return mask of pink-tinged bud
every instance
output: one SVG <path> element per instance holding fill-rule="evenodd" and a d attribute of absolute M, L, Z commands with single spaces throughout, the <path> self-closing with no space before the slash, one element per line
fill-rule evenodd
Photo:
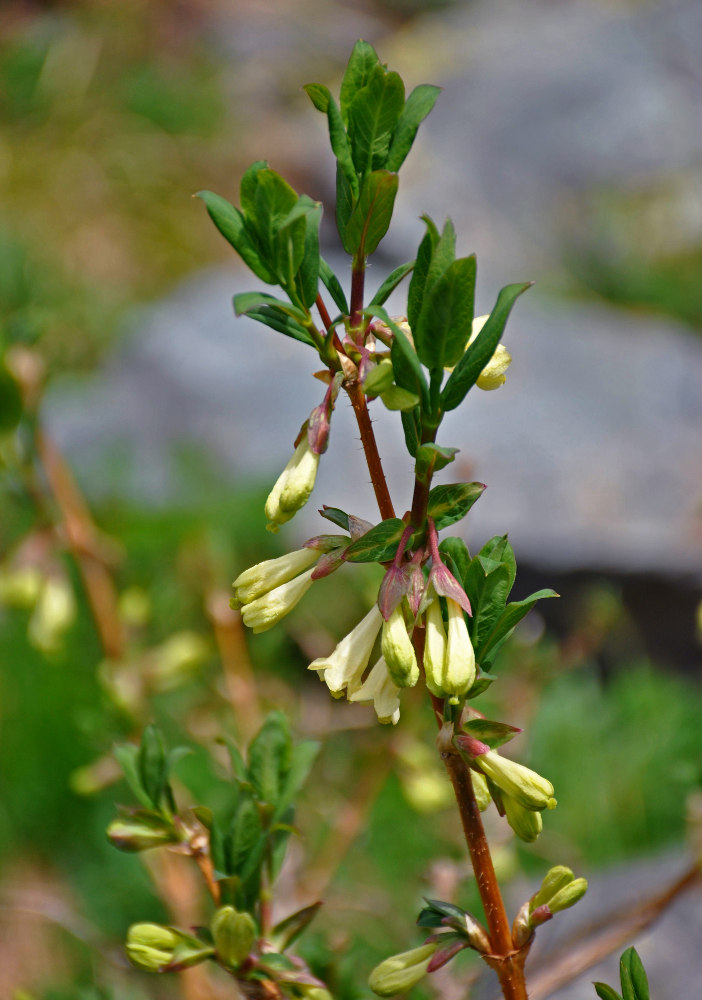
<path fill-rule="evenodd" d="M 329 437 L 331 416 L 343 379 L 342 373 L 337 373 L 329 385 L 322 403 L 317 406 L 311 413 L 307 426 L 307 437 L 309 445 L 313 453 L 320 455 L 326 451 Z"/>
<path fill-rule="evenodd" d="M 512 928 L 512 938 L 514 947 L 520 949 L 529 942 L 533 935 L 534 931 L 531 923 L 529 909 L 529 903 L 524 903 L 515 917 Z"/>
<path fill-rule="evenodd" d="M 408 571 L 410 580 L 407 596 L 407 600 L 414 619 L 419 615 L 424 597 L 426 584 L 423 572 L 421 566 L 423 555 L 422 551 L 416 551 L 413 556 L 408 567 Z"/>
<path fill-rule="evenodd" d="M 383 724 L 397 724 L 400 716 L 399 689 L 393 682 L 383 658 L 381 657 L 374 666 L 365 681 L 356 691 L 349 695 L 349 702 L 372 702 L 379 722 Z"/>
<path fill-rule="evenodd" d="M 490 747 L 476 738 L 466 733 L 458 733 L 454 741 L 458 748 L 470 757 L 474 759 L 481 758 L 486 754 L 490 752 Z M 477 760 L 477 764 L 481 765 L 481 760 Z"/>
<path fill-rule="evenodd" d="M 348 516 L 349 533 L 352 541 L 355 541 L 361 537 L 374 527 L 374 524 L 368 521 L 353 515 Z"/>
<path fill-rule="evenodd" d="M 472 614 L 470 602 L 464 590 L 455 578 L 444 564 L 434 562 L 429 577 L 428 585 L 433 587 L 436 593 L 452 601 L 459 606 L 468 614 Z"/>
<path fill-rule="evenodd" d="M 408 564 L 397 565 L 393 564 L 386 572 L 380 587 L 378 597 L 378 606 L 383 618 L 387 621 L 400 604 L 408 592 L 410 585 L 410 576 Z"/>

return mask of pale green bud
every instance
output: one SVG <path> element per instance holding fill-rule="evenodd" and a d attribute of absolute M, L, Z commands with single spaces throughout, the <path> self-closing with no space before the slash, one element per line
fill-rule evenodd
<path fill-rule="evenodd" d="M 319 558 L 320 552 L 311 548 L 303 548 L 274 559 L 266 560 L 246 569 L 236 578 L 232 585 L 238 602 L 242 605 L 249 603 L 279 586 L 290 581 L 314 564 Z"/>
<path fill-rule="evenodd" d="M 211 922 L 210 928 L 212 933 L 218 958 L 226 967 L 237 969 L 248 957 L 256 939 L 257 931 L 256 925 L 250 913 L 237 911 L 233 906 L 224 906 L 217 910 Z"/>
<path fill-rule="evenodd" d="M 462 609 L 456 601 L 448 597 L 446 599 L 448 616 L 447 643 L 443 685 L 447 694 L 451 697 L 451 702 L 455 703 L 466 694 L 475 681 L 476 673 L 475 656 Z"/>
<path fill-rule="evenodd" d="M 312 584 L 312 568 L 292 580 L 279 586 L 246 605 L 242 611 L 242 617 L 245 625 L 252 628 L 253 632 L 258 633 L 268 630 L 276 624 L 296 606 Z"/>
<path fill-rule="evenodd" d="M 425 674 L 426 684 L 430 692 L 439 698 L 445 697 L 443 679 L 447 642 L 439 598 L 437 596 L 428 607 L 425 616 L 425 642 L 423 663 Z"/>
<path fill-rule="evenodd" d="M 588 886 L 587 880 L 581 877 L 575 879 L 561 889 L 548 900 L 547 904 L 552 913 L 556 913 L 575 905 L 586 893 Z"/>
<path fill-rule="evenodd" d="M 516 762 L 501 756 L 495 751 L 489 751 L 475 759 L 483 772 L 503 791 L 512 796 L 526 808 L 534 810 L 550 809 L 556 807 L 553 784 L 549 781 L 530 769 Z"/>
<path fill-rule="evenodd" d="M 542 832 L 543 824 L 540 812 L 525 808 L 519 801 L 510 795 L 502 792 L 502 803 L 508 823 L 516 835 L 522 840 L 528 843 L 534 842 Z"/>
<path fill-rule="evenodd" d="M 368 676 L 361 686 L 347 697 L 350 702 L 367 702 L 372 701 L 380 723 L 386 724 L 390 723 L 395 724 L 399 721 L 400 714 L 399 699 L 399 689 L 393 682 L 384 659 L 381 657 L 372 668 Z"/>
<path fill-rule="evenodd" d="M 27 635 L 29 642 L 44 653 L 51 653 L 60 648 L 62 635 L 75 619 L 76 613 L 76 604 L 72 589 L 65 579 L 48 577 L 44 582 L 29 623 Z"/>
<path fill-rule="evenodd" d="M 157 972 L 172 961 L 175 950 L 181 940 L 180 933 L 168 927 L 149 923 L 133 924 L 128 931 L 126 945 L 126 950 L 128 957 L 133 964 L 144 971 Z"/>
<path fill-rule="evenodd" d="M 137 586 L 131 586 L 121 593 L 119 599 L 119 613 L 121 618 L 128 626 L 139 628 L 145 626 L 149 622 L 152 612 L 151 600 L 146 590 Z"/>
<path fill-rule="evenodd" d="M 428 965 L 437 947 L 437 943 L 431 943 L 391 957 L 380 963 L 370 974 L 368 983 L 372 991 L 382 997 L 393 996 L 397 994 L 406 992 L 419 982 L 426 974 Z"/>
<path fill-rule="evenodd" d="M 419 677 L 419 670 L 414 649 L 407 630 L 401 606 L 398 606 L 383 624 L 381 648 L 383 657 L 391 677 L 397 687 L 411 687 L 415 685 Z"/>
<path fill-rule="evenodd" d="M 265 503 L 265 514 L 269 521 L 267 529 L 276 533 L 281 525 L 290 520 L 307 502 L 314 487 L 319 461 L 319 455 L 312 451 L 305 431 L 291 458 L 275 484 Z"/>
<path fill-rule="evenodd" d="M 131 926 L 128 931 L 126 945 L 127 956 L 134 965 L 143 970 L 149 972 L 172 971 L 179 971 L 197 964 L 211 957 L 214 953 L 214 949 L 198 939 L 175 928 L 149 923 L 139 923 Z"/>
<path fill-rule="evenodd" d="M 539 890 L 532 898 L 529 904 L 530 912 L 542 905 L 548 903 L 551 898 L 563 888 L 572 882 L 574 878 L 574 874 L 571 869 L 565 866 L 553 866 L 545 875 Z"/>
<path fill-rule="evenodd" d="M 107 835 L 114 846 L 121 850 L 129 852 L 137 852 L 148 849 L 178 842 L 178 837 L 173 826 L 163 819 L 160 823 L 158 817 L 141 820 L 137 817 L 120 817 L 112 821 L 107 828 Z"/>
<path fill-rule="evenodd" d="M 176 686 L 200 667 L 210 654 L 210 647 L 204 637 L 193 631 L 186 630 L 176 633 L 154 650 L 150 658 L 151 662 L 149 676 L 155 687 L 161 691 L 168 690 Z"/>
<path fill-rule="evenodd" d="M 334 697 L 342 697 L 345 690 L 349 699 L 361 686 L 361 678 L 367 666 L 379 631 L 383 622 L 382 616 L 377 605 L 373 605 L 369 612 L 351 632 L 339 642 L 333 652 L 327 657 L 318 658 L 310 664 L 308 669 L 317 671 L 326 684 Z"/>

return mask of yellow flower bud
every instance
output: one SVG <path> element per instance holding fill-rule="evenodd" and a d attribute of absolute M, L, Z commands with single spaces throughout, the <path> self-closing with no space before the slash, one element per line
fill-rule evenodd
<path fill-rule="evenodd" d="M 427 609 L 425 617 L 425 645 L 423 662 L 427 687 L 431 693 L 440 698 L 445 697 L 443 682 L 447 639 L 439 600 L 437 596 L 431 603 Z"/>
<path fill-rule="evenodd" d="M 269 522 L 266 528 L 275 534 L 281 525 L 290 520 L 307 502 L 314 487 L 320 456 L 311 450 L 306 432 L 304 432 L 301 440 L 268 497 L 265 506 L 265 512 Z"/>
<path fill-rule="evenodd" d="M 242 605 L 247 604 L 294 578 L 314 564 L 319 558 L 320 552 L 311 548 L 304 548 L 287 553 L 279 558 L 266 560 L 248 568 L 239 575 L 232 584 L 237 601 Z"/>
<path fill-rule="evenodd" d="M 380 963 L 370 974 L 368 983 L 372 991 L 379 996 L 386 997 L 406 992 L 415 985 L 426 975 L 427 967 L 437 947 L 437 943 L 431 943 L 391 957 Z"/>
<path fill-rule="evenodd" d="M 574 879 L 574 874 L 571 869 L 565 866 L 553 866 L 545 875 L 539 890 L 532 898 L 529 905 L 531 911 L 544 904 L 548 903 L 551 898 Z"/>
<path fill-rule="evenodd" d="M 553 914 L 575 905 L 586 893 L 588 886 L 587 880 L 581 877 L 575 879 L 561 889 L 546 903 Z"/>
<path fill-rule="evenodd" d="M 244 623 L 256 633 L 266 631 L 276 624 L 293 609 L 312 584 L 312 569 L 277 587 L 246 605 L 241 612 Z"/>
<path fill-rule="evenodd" d="M 507 793 L 502 793 L 502 802 L 507 820 L 514 833 L 522 840 L 528 843 L 535 842 L 543 828 L 541 813 L 524 807 L 519 801 Z"/>
<path fill-rule="evenodd" d="M 556 803 L 553 785 L 546 779 L 523 765 L 501 756 L 495 751 L 490 751 L 476 758 L 477 763 L 486 776 L 490 779 L 503 791 L 512 796 L 527 809 L 538 810 L 555 808 Z"/>
<path fill-rule="evenodd" d="M 488 363 L 482 370 L 476 382 L 477 387 L 487 391 L 499 388 L 506 380 L 506 371 L 510 364 L 512 359 L 510 354 L 502 344 L 498 344 L 492 357 Z M 473 319 L 471 336 L 468 342 L 468 347 L 475 340 L 489 317 L 489 314 Z"/>
<path fill-rule="evenodd" d="M 466 694 L 475 681 L 476 673 L 475 657 L 464 616 L 463 610 L 457 602 L 447 596 L 448 623 L 446 656 L 443 683 L 446 693 L 451 696 L 451 702 L 455 703 Z"/>

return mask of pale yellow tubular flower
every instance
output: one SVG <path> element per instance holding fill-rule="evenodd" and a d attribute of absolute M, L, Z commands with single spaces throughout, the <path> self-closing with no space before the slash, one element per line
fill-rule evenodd
<path fill-rule="evenodd" d="M 241 573 L 233 583 L 236 599 L 240 604 L 247 604 L 284 583 L 288 582 L 319 560 L 320 552 L 311 548 L 303 548 L 274 559 L 267 560 L 254 565 Z"/>
<path fill-rule="evenodd" d="M 342 697 L 345 690 L 349 698 L 361 685 L 362 675 L 366 668 L 379 631 L 384 620 L 376 604 L 355 628 L 339 642 L 335 649 L 328 657 L 318 658 L 311 663 L 308 669 L 318 671 L 334 697 Z"/>
<path fill-rule="evenodd" d="M 314 487 L 320 456 L 311 450 L 306 432 L 304 433 L 290 460 L 276 482 L 265 503 L 265 513 L 269 522 L 266 529 L 276 533 L 281 525 L 290 520 L 298 510 L 306 504 Z"/>
<path fill-rule="evenodd" d="M 431 693 L 440 698 L 445 696 L 443 684 L 447 641 L 439 598 L 435 597 L 427 609 L 425 616 L 425 645 L 423 662 L 427 687 Z"/>
<path fill-rule="evenodd" d="M 279 622 L 287 613 L 293 609 L 312 584 L 312 568 L 292 580 L 277 587 L 248 604 L 242 610 L 242 616 L 244 623 L 256 633 L 264 632 Z"/>
<path fill-rule="evenodd" d="M 373 702 L 379 723 L 396 725 L 399 720 L 400 714 L 399 691 L 389 674 L 385 660 L 381 657 L 372 668 L 367 678 L 357 690 L 348 697 L 350 702 Z"/>
<path fill-rule="evenodd" d="M 411 687 L 415 685 L 419 677 L 419 670 L 414 649 L 408 633 L 401 607 L 399 605 L 383 625 L 381 649 L 391 677 L 394 683 L 399 687 Z"/>
<path fill-rule="evenodd" d="M 458 699 L 466 694 L 475 681 L 476 673 L 475 656 L 462 609 L 456 601 L 447 597 L 448 622 L 446 656 L 443 683 L 446 693 L 450 695 L 452 703 L 457 703 Z"/>
<path fill-rule="evenodd" d="M 77 613 L 75 597 L 68 581 L 62 578 L 47 577 L 44 582 L 28 624 L 27 638 L 32 645 L 45 653 L 50 654 L 60 649 L 63 634 L 73 623 Z"/>
<path fill-rule="evenodd" d="M 370 989 L 379 996 L 385 997 L 407 992 L 426 975 L 428 965 L 438 945 L 434 943 L 430 943 L 400 954 L 395 955 L 381 962 L 370 974 L 368 982 Z"/>
<path fill-rule="evenodd" d="M 476 382 L 477 387 L 487 391 L 499 388 L 506 380 L 506 372 L 512 360 L 511 356 L 507 350 L 502 344 L 498 344 L 492 357 L 488 363 L 482 370 Z M 475 340 L 489 317 L 489 314 L 474 318 L 472 325 L 472 332 L 467 347 Z"/>
<path fill-rule="evenodd" d="M 523 765 L 501 756 L 495 751 L 488 751 L 487 753 L 476 758 L 476 762 L 484 773 L 503 791 L 512 796 L 527 809 L 538 810 L 555 808 L 554 788 L 550 781 Z"/>
<path fill-rule="evenodd" d="M 534 842 L 542 831 L 543 825 L 541 813 L 524 807 L 518 800 L 509 794 L 503 793 L 502 798 L 502 803 L 507 821 L 514 832 L 520 839 L 528 843 Z"/>

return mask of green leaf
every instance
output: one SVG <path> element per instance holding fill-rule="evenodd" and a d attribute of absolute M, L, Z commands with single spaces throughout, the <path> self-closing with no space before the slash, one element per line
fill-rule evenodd
<path fill-rule="evenodd" d="M 483 642 L 505 609 L 506 601 L 514 581 L 515 567 L 513 553 L 505 536 L 497 536 L 484 545 L 479 554 L 472 559 L 464 578 L 464 588 L 470 600 L 473 614 L 469 621 L 469 629 L 474 649 L 480 650 Z"/>
<path fill-rule="evenodd" d="M 258 808 L 251 793 L 243 793 L 230 825 L 223 839 L 223 852 L 227 875 L 236 875 L 243 879 L 252 869 L 252 858 L 260 861 L 263 855 L 262 845 L 266 844 Z"/>
<path fill-rule="evenodd" d="M 447 217 L 441 235 L 433 248 L 427 271 L 423 297 L 422 313 L 426 307 L 426 300 L 436 282 L 444 275 L 455 259 L 456 233 L 451 219 Z"/>
<path fill-rule="evenodd" d="M 406 446 L 410 455 L 415 457 L 420 444 L 421 438 L 420 410 L 417 406 L 413 411 L 401 411 L 401 417 Z"/>
<path fill-rule="evenodd" d="M 397 171 L 403 163 L 411 148 L 420 124 L 432 110 L 442 88 L 426 84 L 422 84 L 414 88 L 407 99 L 396 126 L 385 165 L 386 169 Z"/>
<path fill-rule="evenodd" d="M 336 208 L 335 215 L 337 227 L 342 244 L 345 246 L 345 238 L 346 228 L 354 207 L 355 199 L 349 183 L 338 164 L 337 163 L 336 176 Z"/>
<path fill-rule="evenodd" d="M 453 261 L 437 281 L 430 287 L 423 306 L 417 328 L 413 331 L 416 349 L 421 362 L 431 369 L 441 369 L 455 365 L 463 355 L 465 347 L 470 337 L 474 311 L 474 299 L 476 272 L 476 258 L 472 256 Z"/>
<path fill-rule="evenodd" d="M 436 226 L 431 218 L 426 215 L 421 217 L 427 226 L 427 231 L 419 245 L 413 273 L 408 292 L 408 301 L 407 312 L 410 328 L 414 330 L 418 324 L 424 296 L 424 291 L 429 267 L 434 250 L 440 239 L 440 235 Z"/>
<path fill-rule="evenodd" d="M 394 269 L 377 290 L 370 303 L 370 307 L 381 305 L 382 306 L 390 295 L 405 277 L 413 270 L 415 262 L 410 261 Z"/>
<path fill-rule="evenodd" d="M 394 72 L 387 72 L 379 63 L 370 72 L 367 83 L 356 93 L 348 108 L 348 135 L 353 153 L 353 163 L 358 174 L 364 176 L 368 173 L 383 167 L 388 156 L 391 139 L 404 106 L 405 98 L 404 85 L 400 76 Z"/>
<path fill-rule="evenodd" d="M 253 217 L 246 213 L 247 224 L 255 233 L 258 247 L 266 263 L 275 273 L 279 282 L 285 286 L 295 274 L 304 253 L 304 219 L 292 211 L 297 208 L 298 196 L 292 187 L 274 170 L 267 168 L 257 172 Z"/>
<path fill-rule="evenodd" d="M 363 182 L 358 200 L 352 211 L 345 229 L 343 241 L 346 252 L 350 254 L 365 257 L 373 253 L 388 229 L 391 219 L 398 186 L 398 176 L 383 170 L 377 170 L 367 176 Z"/>
<path fill-rule="evenodd" d="M 284 952 L 300 935 L 314 918 L 322 905 L 320 900 L 295 912 L 275 925 L 272 931 L 272 935 L 277 946 Z"/>
<path fill-rule="evenodd" d="M 344 123 L 348 125 L 348 109 L 357 93 L 369 82 L 370 76 L 375 66 L 379 65 L 379 58 L 373 47 L 363 40 L 359 40 L 354 46 L 342 80 L 340 91 L 340 111 Z"/>
<path fill-rule="evenodd" d="M 234 311 L 236 316 L 247 315 L 256 310 L 261 306 L 274 306 L 280 311 L 304 324 L 307 318 L 304 312 L 290 303 L 263 292 L 254 291 L 236 294 L 233 298 Z"/>
<path fill-rule="evenodd" d="M 320 277 L 339 310 L 345 315 L 349 315 L 349 306 L 342 286 L 337 277 L 330 266 L 323 257 L 320 257 L 319 266 L 319 271 Z"/>
<path fill-rule="evenodd" d="M 521 601 L 509 603 L 479 647 L 475 651 L 477 660 L 485 665 L 489 665 L 501 645 L 511 634 L 517 624 L 526 616 L 539 600 L 559 596 L 555 591 L 548 589 L 538 591 Z"/>
<path fill-rule="evenodd" d="M 242 177 L 240 184 L 240 197 L 241 211 L 248 222 L 254 222 L 256 214 L 256 196 L 258 181 L 258 176 L 260 172 L 270 169 L 267 161 L 263 160 L 259 160 L 251 164 Z"/>
<path fill-rule="evenodd" d="M 513 739 L 521 730 L 504 723 L 483 719 L 472 719 L 464 725 L 465 731 L 471 736 L 486 744 L 493 750 L 498 748 Z"/>
<path fill-rule="evenodd" d="M 251 742 L 248 749 L 248 770 L 252 786 L 261 801 L 277 806 L 285 778 L 291 763 L 292 746 L 287 718 L 280 712 L 273 712 L 267 718 L 259 731 Z"/>
<path fill-rule="evenodd" d="M 303 87 L 320 111 L 324 107 L 327 115 L 331 147 L 338 164 L 346 179 L 354 198 L 358 196 L 359 185 L 352 154 L 350 142 L 338 107 L 328 88 L 315 84 Z"/>
<path fill-rule="evenodd" d="M 306 225 L 303 257 L 297 275 L 297 286 L 301 300 L 308 309 L 313 305 L 318 295 L 320 264 L 319 231 L 322 215 L 322 204 L 312 202 L 312 207 L 306 218 Z M 301 201 L 307 196 L 301 196 Z"/>
<path fill-rule="evenodd" d="M 459 449 L 441 446 L 431 442 L 422 445 L 417 449 L 415 460 L 415 476 L 420 482 L 428 483 L 435 472 L 439 471 L 454 460 Z"/>
<path fill-rule="evenodd" d="M 434 487 L 429 493 L 427 513 L 434 521 L 436 530 L 440 531 L 465 517 L 472 506 L 482 494 L 486 488 L 484 484 L 474 482 L 470 483 L 444 484 Z"/>
<path fill-rule="evenodd" d="M 462 539 L 455 537 L 449 537 L 442 540 L 439 546 L 439 550 L 450 569 L 453 574 L 459 582 L 463 582 L 466 576 L 471 560 L 466 544 Z"/>
<path fill-rule="evenodd" d="M 592 982 L 598 997 L 602 1000 L 622 1000 L 622 996 L 610 986 L 601 982 Z"/>
<path fill-rule="evenodd" d="M 416 353 L 405 334 L 390 317 L 384 308 L 376 305 L 367 309 L 363 313 L 378 316 L 390 328 L 393 334 L 393 341 L 391 349 L 391 357 L 395 381 L 400 387 L 416 394 L 422 402 L 423 407 L 427 407 L 429 398 L 429 388 L 423 371 Z"/>
<path fill-rule="evenodd" d="M 442 392 L 441 399 L 442 408 L 446 411 L 456 408 L 463 400 L 470 389 L 475 383 L 481 372 L 490 360 L 502 336 L 511 309 L 518 296 L 531 287 L 531 283 L 508 285 L 500 291 L 494 308 L 474 342 L 469 346 L 451 374 Z"/>
<path fill-rule="evenodd" d="M 114 754 L 123 772 L 129 788 L 140 803 L 150 809 L 155 805 L 144 788 L 139 767 L 140 748 L 132 744 L 123 744 L 114 746 Z"/>
<path fill-rule="evenodd" d="M 399 518 L 390 518 L 379 523 L 347 547 L 344 553 L 344 560 L 352 562 L 364 562 L 387 561 L 393 557 L 406 526 Z"/>
<path fill-rule="evenodd" d="M 277 284 L 277 278 L 262 258 L 248 232 L 242 213 L 222 197 L 209 191 L 199 191 L 196 196 L 202 199 L 212 220 L 219 231 L 236 251 L 248 267 L 263 281 L 269 284 Z"/>
<path fill-rule="evenodd" d="M 413 411 L 418 405 L 420 401 L 418 395 L 396 385 L 393 385 L 379 395 L 385 407 L 391 411 Z"/>
<path fill-rule="evenodd" d="M 12 431 L 18 424 L 21 418 L 23 410 L 22 394 L 16 379 L 0 359 L 0 433 L 6 433 Z"/>
<path fill-rule="evenodd" d="M 311 336 L 295 319 L 275 305 L 248 308 L 246 314 L 249 318 L 265 325 L 274 330 L 310 346 L 315 346 Z"/>
<path fill-rule="evenodd" d="M 137 762 L 142 785 L 156 810 L 161 806 L 167 782 L 167 769 L 165 745 L 161 734 L 155 726 L 149 724 L 143 731 Z"/>
<path fill-rule="evenodd" d="M 620 970 L 623 1000 L 650 1000 L 648 980 L 641 960 L 634 947 L 629 947 L 622 955 L 620 961 Z"/>
<path fill-rule="evenodd" d="M 345 512 L 337 508 L 330 507 L 325 505 L 320 512 L 321 516 L 329 520 L 348 532 L 349 530 L 349 515 Z"/>
<path fill-rule="evenodd" d="M 282 781 L 282 785 L 273 816 L 273 822 L 278 821 L 303 786 L 307 778 L 320 749 L 321 744 L 316 741 L 306 741 L 293 746 L 289 768 Z"/>

